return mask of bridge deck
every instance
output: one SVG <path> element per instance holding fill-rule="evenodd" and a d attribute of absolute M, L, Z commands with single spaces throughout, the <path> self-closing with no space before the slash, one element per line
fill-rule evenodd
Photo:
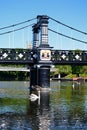
<path fill-rule="evenodd" d="M 26 64 L 33 65 L 35 60 L 34 57 L 35 53 L 36 55 L 40 53 L 39 52 L 37 49 L 36 51 L 31 49 L 15 49 L 1 48 L 0 51 L 0 61 L 1 65 L 3 63 L 7 64 L 5 63 L 12 64 Z M 70 65 L 74 64 L 79 65 L 87 65 L 87 51 L 77 50 L 51 50 L 51 60 L 55 66 L 57 63 L 57 65 L 64 64 Z"/>
<path fill-rule="evenodd" d="M 32 53 L 33 53 L 31 49 L 14 49 L 2 48 L 4 49 L 0 49 L 0 63 L 6 63 L 13 64 L 11 63 L 16 64 L 33 64 L 34 62 L 33 63 Z"/>
<path fill-rule="evenodd" d="M 64 65 L 64 64 L 67 65 L 65 64 L 70 65 L 74 64 L 77 65 L 87 65 L 87 51 L 75 50 L 52 50 L 52 60 L 54 64 L 61 65 L 59 64 Z"/>

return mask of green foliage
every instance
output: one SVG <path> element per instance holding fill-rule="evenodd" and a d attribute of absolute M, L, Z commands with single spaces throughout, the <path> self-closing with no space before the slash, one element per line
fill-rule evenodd
<path fill-rule="evenodd" d="M 77 76 L 78 78 L 80 73 L 81 73 L 82 67 L 83 66 L 77 65 L 73 65 L 71 66 L 72 68 L 72 74 L 76 74 Z"/>
<path fill-rule="evenodd" d="M 81 74 L 87 74 L 87 66 L 83 66 L 81 70 Z"/>
<path fill-rule="evenodd" d="M 65 74 L 70 73 L 72 72 L 71 67 L 70 65 L 57 65 L 54 67 L 58 68 L 58 73 L 67 73 Z"/>
<path fill-rule="evenodd" d="M 2 80 L 6 81 L 10 80 L 9 81 L 13 80 L 20 81 L 29 80 L 29 73 L 27 72 L 21 72 L 15 71 L 17 72 L 13 71 L 9 72 L 10 71 L 4 71 L 2 72 L 1 70 L 0 74 L 0 78 L 1 82 Z"/>

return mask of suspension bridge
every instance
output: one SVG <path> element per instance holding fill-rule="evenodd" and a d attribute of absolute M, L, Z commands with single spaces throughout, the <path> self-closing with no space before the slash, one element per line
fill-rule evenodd
<path fill-rule="evenodd" d="M 43 87 L 41 88 L 48 88 L 46 87 L 50 86 L 50 68 L 57 64 L 58 65 L 70 65 L 74 64 L 79 65 L 87 65 L 87 51 L 85 50 L 61 50 L 53 49 L 53 46 L 49 45 L 48 40 L 48 31 L 49 31 L 57 35 L 60 35 L 71 40 L 85 44 L 87 44 L 87 42 L 83 40 L 76 38 L 70 36 L 59 32 L 48 27 L 49 20 L 51 20 L 59 24 L 76 32 L 80 33 L 84 35 L 87 35 L 87 33 L 83 31 L 77 29 L 67 25 L 57 20 L 46 15 L 38 15 L 36 18 L 32 19 L 22 22 L 8 26 L 0 28 L 0 30 L 2 30 L 18 26 L 23 24 L 28 23 L 36 19 L 37 19 L 36 23 L 35 23 L 12 30 L 0 33 L 0 35 L 4 35 L 21 30 L 30 26 L 32 26 L 33 38 L 32 48 L 26 48 L 28 49 L 20 48 L 0 48 L 0 64 L 25 64 L 29 66 L 30 66 L 30 85 L 38 85 Z"/>

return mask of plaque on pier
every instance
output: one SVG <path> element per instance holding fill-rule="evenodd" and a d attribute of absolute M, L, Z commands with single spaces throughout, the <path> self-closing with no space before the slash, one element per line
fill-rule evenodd
<path fill-rule="evenodd" d="M 51 59 L 51 50 L 41 50 L 40 53 L 40 60 L 43 61 L 50 61 Z"/>

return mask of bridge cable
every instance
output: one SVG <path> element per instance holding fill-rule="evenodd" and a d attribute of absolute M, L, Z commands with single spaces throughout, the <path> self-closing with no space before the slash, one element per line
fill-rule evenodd
<path fill-rule="evenodd" d="M 35 23 L 28 25 L 27 25 L 23 27 L 13 30 L 8 31 L 6 32 L 0 33 L 0 35 L 3 35 L 14 32 L 21 30 L 30 26 L 33 26 L 34 24 Z"/>
<path fill-rule="evenodd" d="M 13 27 L 23 24 L 24 24 L 31 21 L 35 20 L 37 18 L 32 18 L 34 19 L 31 19 L 18 23 L 11 25 L 0 28 L 0 30 L 2 30 Z"/>
<path fill-rule="evenodd" d="M 72 27 L 61 22 L 53 18 L 48 16 L 50 19 L 66 27 L 78 32 L 83 34 L 87 35 L 87 32 L 82 31 Z"/>
<path fill-rule="evenodd" d="M 87 44 L 87 42 L 74 38 L 64 34 L 60 33 L 49 28 L 47 29 L 52 32 L 62 36 L 68 38 L 82 43 Z"/>

